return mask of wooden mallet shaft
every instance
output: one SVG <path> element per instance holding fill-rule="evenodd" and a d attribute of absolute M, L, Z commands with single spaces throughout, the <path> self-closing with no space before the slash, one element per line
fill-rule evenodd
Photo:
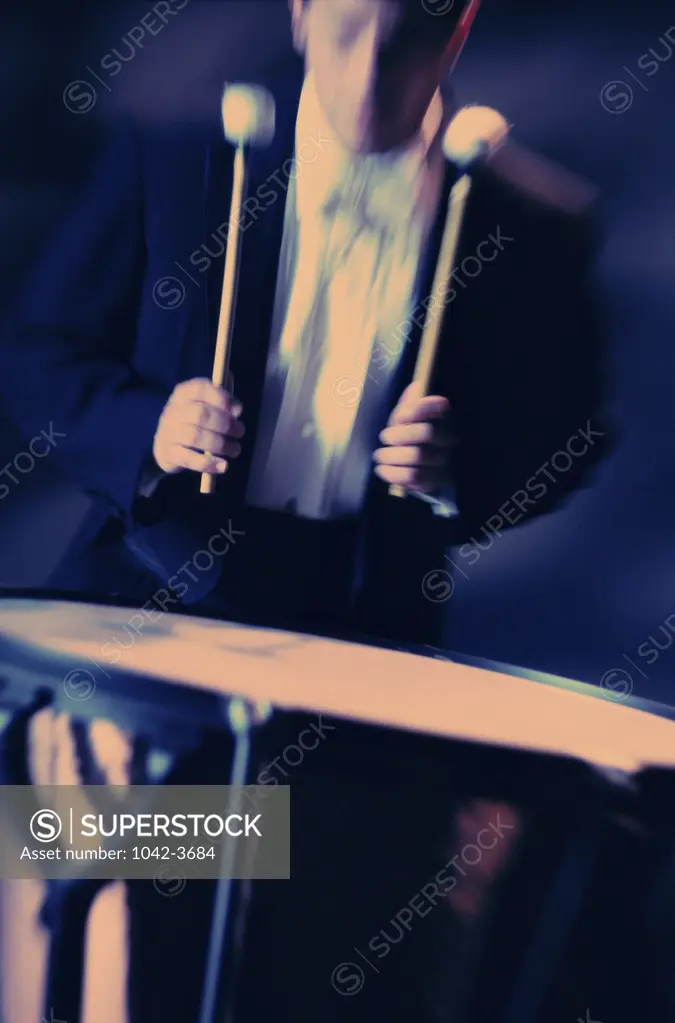
<path fill-rule="evenodd" d="M 229 221 L 230 229 L 227 236 L 224 273 L 212 376 L 212 381 L 215 386 L 222 387 L 227 377 L 234 323 L 234 313 L 239 274 L 240 256 L 240 232 L 238 228 L 247 178 L 246 155 L 244 143 L 240 143 L 237 147 L 234 160 L 233 185 Z M 204 494 L 212 494 L 216 478 L 212 474 L 203 473 L 201 477 L 200 492 Z"/>
<path fill-rule="evenodd" d="M 223 279 L 212 378 L 213 384 L 222 389 L 228 375 L 238 287 L 241 245 L 239 226 L 248 177 L 247 158 L 249 145 L 266 145 L 274 135 L 275 117 L 274 100 L 268 92 L 260 87 L 241 85 L 234 85 L 224 88 L 221 111 L 223 131 L 226 140 L 236 146 L 234 160 L 232 190 Z M 216 476 L 202 472 L 200 486 L 201 494 L 212 494 Z"/>
<path fill-rule="evenodd" d="M 446 221 L 433 283 L 432 294 L 437 297 L 445 310 L 447 293 L 456 256 L 465 208 L 471 185 L 471 180 L 468 174 L 464 174 L 455 184 L 450 193 Z M 415 368 L 413 381 L 420 386 L 420 395 L 426 395 L 431 384 L 444 317 L 428 310 L 424 326 Z M 406 488 L 398 484 L 392 484 L 389 488 L 390 496 L 405 498 L 408 492 Z"/>
<path fill-rule="evenodd" d="M 431 293 L 443 307 L 444 312 L 440 314 L 427 309 L 413 380 L 418 385 L 422 396 L 427 395 L 433 376 L 441 333 L 447 314 L 447 295 L 457 255 L 466 207 L 471 188 L 470 168 L 479 160 L 487 157 L 502 144 L 508 132 L 508 124 L 496 111 L 482 107 L 466 107 L 459 111 L 446 130 L 443 145 L 444 156 L 464 171 L 450 191 L 443 235 Z M 409 489 L 396 483 L 389 486 L 389 495 L 399 498 L 406 498 Z"/>

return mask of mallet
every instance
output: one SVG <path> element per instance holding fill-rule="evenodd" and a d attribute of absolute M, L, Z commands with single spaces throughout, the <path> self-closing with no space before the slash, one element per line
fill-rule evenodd
<path fill-rule="evenodd" d="M 224 88 L 221 110 L 223 130 L 226 139 L 236 147 L 229 224 L 226 245 L 224 272 L 212 380 L 216 386 L 222 387 L 228 371 L 240 261 L 240 237 L 239 224 L 247 177 L 247 147 L 253 145 L 265 146 L 272 140 L 275 128 L 275 109 L 273 97 L 261 87 L 242 85 L 231 85 Z M 202 473 L 200 489 L 201 494 L 212 494 L 214 487 L 214 475 Z"/>
<path fill-rule="evenodd" d="M 460 110 L 447 127 L 443 142 L 443 151 L 446 158 L 463 172 L 450 192 L 445 225 L 431 293 L 445 309 L 448 290 L 457 252 L 465 210 L 471 187 L 470 171 L 477 162 L 488 159 L 505 140 L 509 130 L 508 122 L 496 111 L 488 107 L 468 106 Z M 420 386 L 422 395 L 428 394 L 435 364 L 443 317 L 427 309 L 413 380 Z M 389 488 L 389 495 L 401 498 L 407 497 L 407 487 L 392 483 Z"/>

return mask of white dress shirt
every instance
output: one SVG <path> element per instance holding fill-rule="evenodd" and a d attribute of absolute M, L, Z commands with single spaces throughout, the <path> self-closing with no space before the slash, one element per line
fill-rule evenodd
<path fill-rule="evenodd" d="M 290 511 L 305 518 L 330 519 L 358 514 L 362 506 L 382 415 L 392 400 L 392 384 L 402 350 L 400 327 L 414 301 L 422 253 L 435 217 L 443 182 L 444 164 L 440 143 L 445 111 L 440 93 L 434 97 L 417 139 L 404 149 L 381 155 L 355 155 L 342 148 L 323 115 L 310 74 L 306 76 L 296 121 L 296 154 L 311 136 L 332 139 L 310 164 L 297 159 L 287 198 L 271 342 L 261 417 L 247 493 L 247 503 L 262 508 Z"/>

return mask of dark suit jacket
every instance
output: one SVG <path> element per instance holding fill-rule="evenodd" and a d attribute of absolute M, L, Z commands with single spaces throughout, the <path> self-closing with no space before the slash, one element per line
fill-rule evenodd
<path fill-rule="evenodd" d="M 302 75 L 296 66 L 274 88 L 278 125 L 272 146 L 252 153 L 249 194 L 259 199 L 241 223 L 243 251 L 232 366 L 248 432 L 244 450 L 212 499 L 199 496 L 199 480 L 192 472 L 165 480 L 152 502 L 137 501 L 137 488 L 163 406 L 178 381 L 211 374 L 223 270 L 223 240 L 229 215 L 233 155 L 218 122 L 141 128 L 131 123 L 118 127 L 81 204 L 31 282 L 1 349 L 0 384 L 8 411 L 26 437 L 37 434 L 50 423 L 65 436 L 52 451 L 53 462 L 94 497 L 94 509 L 60 576 L 92 591 L 114 590 L 143 602 L 225 522 L 242 529 L 243 498 L 259 416 L 288 176 Z M 579 485 L 604 450 L 604 439 L 593 435 L 585 453 L 549 461 L 583 430 L 607 432 L 600 422 L 601 336 L 589 280 L 592 236 L 584 187 L 531 157 L 507 152 L 476 174 L 458 259 L 475 256 L 482 241 L 500 238 L 501 249 L 492 261 L 469 260 L 456 276 L 455 296 L 446 309 L 435 390 L 450 397 L 456 438 L 456 481 L 460 520 L 448 522 L 434 516 L 426 503 L 388 498 L 386 487 L 374 477 L 361 518 L 354 564 L 354 593 L 373 609 L 371 627 L 413 641 L 436 641 L 439 605 L 422 594 L 422 580 L 429 571 L 444 567 L 444 547 L 488 536 L 554 508 Z M 449 164 L 438 221 L 426 256 L 418 302 L 430 293 L 447 198 L 457 170 Z M 420 315 L 398 370 L 397 395 L 411 379 L 422 324 Z M 212 588 L 228 560 L 217 558 L 212 572 L 202 572 L 183 600 L 195 603 Z M 478 254 L 492 257 L 495 247 L 489 242 Z M 101 550 L 108 551 L 107 568 L 101 569 Z"/>

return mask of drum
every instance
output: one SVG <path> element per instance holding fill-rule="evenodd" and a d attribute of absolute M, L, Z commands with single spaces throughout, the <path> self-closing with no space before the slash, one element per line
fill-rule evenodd
<path fill-rule="evenodd" d="M 513 669 L 503 673 L 441 657 L 173 614 L 66 602 L 0 601 L 0 701 L 14 716 L 5 733 L 5 781 L 34 780 L 49 744 L 60 746 L 63 780 L 146 781 L 200 785 L 233 781 L 291 787 L 292 879 L 225 885 L 198 880 L 168 899 L 150 882 L 128 881 L 119 936 L 124 947 L 114 1004 L 132 1020 L 232 1019 L 244 1023 L 292 1015 L 295 1023 L 387 1020 L 399 1023 L 567 1022 L 578 1019 L 633 1021 L 639 1017 L 650 978 L 625 967 L 638 953 L 644 906 L 622 883 L 629 863 L 650 863 L 654 844 L 637 778 L 655 766 L 668 777 L 675 762 L 675 723 L 635 708 L 575 691 L 575 684 L 542 684 Z M 91 940 L 85 943 L 86 921 L 103 885 L 49 891 L 41 916 L 51 941 L 44 997 L 46 1019 L 83 1019 L 82 980 L 97 974 Z M 249 708 L 246 729 L 232 714 L 233 706 Z M 68 720 L 65 734 L 53 723 Z"/>

